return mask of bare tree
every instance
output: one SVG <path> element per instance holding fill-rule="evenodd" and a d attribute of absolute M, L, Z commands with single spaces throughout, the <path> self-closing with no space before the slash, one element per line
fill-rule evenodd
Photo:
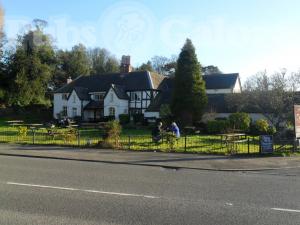
<path fill-rule="evenodd" d="M 236 95 L 236 94 L 227 96 L 226 99 L 228 105 L 231 110 L 261 113 L 267 118 L 279 129 L 281 124 L 291 118 L 292 118 L 292 108 L 297 98 L 297 91 L 300 85 L 300 77 L 299 73 L 292 73 L 288 74 L 286 69 L 280 71 L 270 75 L 268 75 L 266 71 L 261 72 L 247 79 L 244 88 L 244 92 L 240 94 Z"/>

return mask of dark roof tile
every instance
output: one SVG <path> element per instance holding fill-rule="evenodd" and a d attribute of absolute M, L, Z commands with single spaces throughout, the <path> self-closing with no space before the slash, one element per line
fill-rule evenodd
<path fill-rule="evenodd" d="M 157 74 L 153 74 L 149 72 L 145 71 L 140 72 L 122 73 L 113 73 L 97 75 L 85 76 L 81 76 L 76 79 L 70 83 L 58 89 L 53 93 L 70 93 L 76 85 L 76 87 L 86 88 L 91 92 L 107 92 L 112 84 L 123 86 L 125 90 L 135 91 L 138 90 L 149 90 L 158 88 L 159 84 L 163 80 L 163 76 Z M 149 73 L 152 79 L 153 87 L 149 76 Z"/>
<path fill-rule="evenodd" d="M 218 74 L 204 75 L 203 78 L 206 84 L 206 89 L 229 89 L 234 87 L 239 78 L 239 74 L 237 73 L 233 73 L 231 74 Z"/>

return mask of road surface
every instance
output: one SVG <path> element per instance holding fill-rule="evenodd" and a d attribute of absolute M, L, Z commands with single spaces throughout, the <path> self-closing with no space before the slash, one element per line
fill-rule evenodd
<path fill-rule="evenodd" d="M 189 225 L 193 224 L 222 225 L 252 224 L 288 225 L 300 225 L 300 169 L 280 170 L 256 172 L 222 172 L 166 169 L 159 167 L 150 167 L 58 160 L 0 156 L 0 224 L 7 225 L 29 224 L 27 225 L 60 224 L 84 225 L 93 224 L 111 225 L 116 224 L 153 224 L 157 225 L 168 224 Z"/>

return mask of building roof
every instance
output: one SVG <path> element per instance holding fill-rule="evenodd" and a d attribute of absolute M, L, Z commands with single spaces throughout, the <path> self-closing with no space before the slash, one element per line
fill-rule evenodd
<path fill-rule="evenodd" d="M 55 91 L 54 93 L 70 93 L 74 87 L 79 87 L 88 89 L 89 92 L 107 92 L 112 84 L 123 86 L 125 91 L 149 90 L 157 89 L 164 78 L 164 76 L 154 73 L 146 71 L 139 71 L 141 72 L 119 73 L 112 73 L 96 75 L 86 76 L 81 76 L 69 83 Z"/>
<path fill-rule="evenodd" d="M 125 87 L 123 86 L 112 84 L 111 86 L 114 91 L 119 99 L 122 99 L 129 100 L 129 96 L 126 94 Z"/>
<path fill-rule="evenodd" d="M 206 89 L 229 89 L 234 88 L 235 85 L 237 81 L 240 82 L 239 79 L 239 74 L 237 73 L 233 73 L 229 74 L 218 74 L 204 75 L 203 78 L 206 84 Z"/>
<path fill-rule="evenodd" d="M 153 100 L 150 104 L 146 111 L 147 112 L 159 112 L 160 110 L 161 105 L 168 104 L 170 104 L 172 96 L 173 80 L 173 78 L 165 78 L 161 83 L 159 86 L 159 90 L 161 90 Z"/>
<path fill-rule="evenodd" d="M 89 92 L 87 88 L 79 87 L 74 87 L 73 89 L 76 93 L 78 97 L 80 100 L 84 100 L 89 101 L 90 99 Z"/>
<path fill-rule="evenodd" d="M 84 108 L 84 110 L 90 110 L 99 109 L 103 109 L 104 107 L 104 102 L 102 101 L 95 101 L 93 100 L 89 102 Z"/>

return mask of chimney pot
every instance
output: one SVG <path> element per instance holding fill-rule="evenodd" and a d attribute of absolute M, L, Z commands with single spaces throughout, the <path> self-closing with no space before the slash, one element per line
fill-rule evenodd
<path fill-rule="evenodd" d="M 72 78 L 70 76 L 67 80 L 67 84 L 71 83 L 72 82 Z"/>

